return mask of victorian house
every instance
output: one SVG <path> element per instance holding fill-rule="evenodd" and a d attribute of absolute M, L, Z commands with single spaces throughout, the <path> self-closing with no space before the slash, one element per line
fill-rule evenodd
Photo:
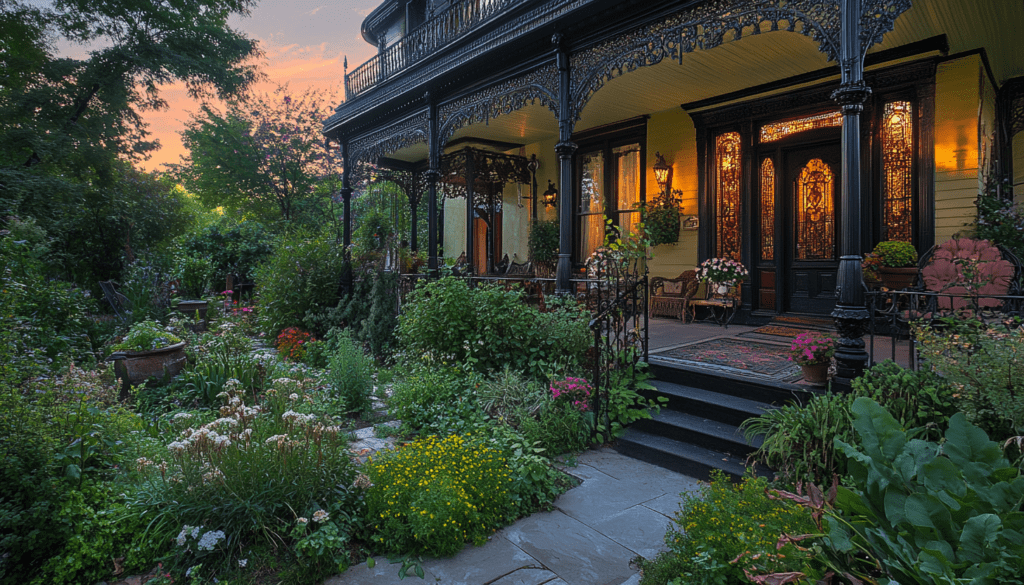
<path fill-rule="evenodd" d="M 412 245 L 428 251 L 431 266 L 464 254 L 477 273 L 492 272 L 503 257 L 526 261 L 528 234 L 535 219 L 558 219 L 562 239 L 556 274 L 561 291 L 603 239 L 607 221 L 627 234 L 639 219 L 638 205 L 665 191 L 676 192 L 685 225 L 677 242 L 656 248 L 650 274 L 671 278 L 711 257 L 732 257 L 751 270 L 743 285 L 741 318 L 754 319 L 792 312 L 835 316 L 844 337 L 855 340 L 863 297 L 856 257 L 884 239 L 909 241 L 921 252 L 963 230 L 975 215 L 974 199 L 992 172 L 1012 177 L 1019 196 L 1024 184 L 1024 49 L 1015 34 L 1024 28 L 1024 3 L 1019 0 L 673 0 L 658 2 L 595 0 L 386 0 L 362 22 L 363 37 L 380 49 L 371 60 L 345 72 L 346 100 L 325 123 L 325 135 L 343 149 L 346 200 L 369 179 L 391 179 L 402 185 L 414 205 L 425 198 L 431 236 Z"/>

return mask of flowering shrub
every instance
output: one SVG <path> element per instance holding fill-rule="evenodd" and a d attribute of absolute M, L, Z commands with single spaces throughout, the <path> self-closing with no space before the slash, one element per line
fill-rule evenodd
<path fill-rule="evenodd" d="M 373 540 L 385 551 L 395 553 L 424 553 L 436 556 L 449 556 L 460 551 L 467 539 L 481 545 L 493 531 L 508 520 L 513 507 L 510 489 L 512 478 L 506 459 L 499 451 L 471 437 L 452 435 L 446 437 L 430 436 L 407 444 L 399 449 L 380 453 L 367 462 L 366 472 L 373 485 L 366 493 L 369 520 L 374 531 Z"/>
<path fill-rule="evenodd" d="M 834 339 L 811 331 L 798 334 L 791 343 L 789 361 L 802 365 L 811 365 L 829 362 L 835 353 Z"/>
<path fill-rule="evenodd" d="M 873 252 L 866 253 L 862 261 L 862 275 L 865 280 L 872 281 L 880 280 L 880 269 L 883 265 L 881 256 Z"/>
<path fill-rule="evenodd" d="M 731 286 L 735 286 L 745 279 L 749 274 L 748 270 L 738 261 L 728 258 L 709 258 L 703 262 L 696 268 L 697 278 L 701 280 L 725 284 Z"/>
<path fill-rule="evenodd" d="M 310 411 L 312 400 L 304 382 L 280 377 L 262 396 L 262 404 L 247 405 L 238 381 L 230 381 L 221 396 L 224 401 L 217 419 L 203 421 L 203 414 L 180 413 L 168 421 L 173 438 L 162 455 L 139 458 L 136 463 L 142 477 L 131 505 L 152 526 L 174 531 L 165 534 L 170 540 L 182 526 L 213 526 L 225 535 L 218 547 L 220 554 L 203 558 L 204 571 L 237 561 L 229 557 L 246 547 L 284 542 L 297 513 L 321 509 L 328 500 L 352 518 L 362 517 L 357 488 L 353 487 L 356 473 L 348 451 L 348 435 L 328 419 Z M 192 565 L 195 558 L 180 548 L 174 564 L 178 570 Z M 345 518 L 345 514 L 331 514 L 336 519 Z"/>
<path fill-rule="evenodd" d="M 276 346 L 281 356 L 289 360 L 301 362 L 305 356 L 306 350 L 306 344 L 316 339 L 311 334 L 297 327 L 288 327 L 281 332 L 278 336 Z"/>
<path fill-rule="evenodd" d="M 665 537 L 669 550 L 652 561 L 644 562 L 642 585 L 673 583 L 745 583 L 747 574 L 776 573 L 805 567 L 810 553 L 789 542 L 777 548 L 781 535 L 802 535 L 815 530 L 810 511 L 790 502 L 772 499 L 766 494 L 767 482 L 764 478 L 747 478 L 735 485 L 722 472 L 713 472 L 712 481 L 694 494 L 684 494 L 680 507 Z"/>
<path fill-rule="evenodd" d="M 574 408 L 582 412 L 590 410 L 590 400 L 591 392 L 593 388 L 587 380 L 582 378 L 568 377 L 561 380 L 552 380 L 550 387 L 552 397 L 556 400 L 570 401 Z"/>

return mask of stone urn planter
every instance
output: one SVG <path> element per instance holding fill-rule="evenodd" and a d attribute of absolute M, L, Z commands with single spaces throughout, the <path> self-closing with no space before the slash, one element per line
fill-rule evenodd
<path fill-rule="evenodd" d="M 918 271 L 916 267 L 895 268 L 883 266 L 879 268 L 880 278 L 883 286 L 890 290 L 901 290 L 913 287 L 916 281 Z"/>
<path fill-rule="evenodd" d="M 196 333 L 206 332 L 206 318 L 208 307 L 208 302 L 203 300 L 185 300 L 179 302 L 175 308 L 180 313 L 190 320 L 187 326 L 190 330 Z M 198 313 L 198 321 L 192 322 L 196 317 Z"/>
<path fill-rule="evenodd" d="M 137 385 L 151 378 L 166 380 L 178 375 L 186 365 L 186 358 L 184 350 L 186 342 L 182 341 L 173 345 L 146 351 L 121 351 L 113 354 L 108 358 L 115 361 L 115 374 L 124 381 L 120 393 L 120 399 L 127 399 L 129 390 L 132 385 Z"/>

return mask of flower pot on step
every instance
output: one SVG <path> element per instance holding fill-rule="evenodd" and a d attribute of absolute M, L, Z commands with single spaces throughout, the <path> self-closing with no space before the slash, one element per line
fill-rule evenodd
<path fill-rule="evenodd" d="M 823 362 L 815 364 L 800 364 L 804 381 L 812 385 L 823 386 L 828 383 L 828 371 L 830 366 L 830 362 Z"/>

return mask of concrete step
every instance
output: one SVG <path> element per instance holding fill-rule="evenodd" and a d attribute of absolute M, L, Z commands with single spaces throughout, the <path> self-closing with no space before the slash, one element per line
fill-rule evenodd
<path fill-rule="evenodd" d="M 737 479 L 745 474 L 745 457 L 722 452 L 631 428 L 615 443 L 614 448 L 621 453 L 700 480 L 708 480 L 712 469 L 718 469 Z M 771 473 L 767 470 L 759 467 L 754 470 L 758 475 L 767 477 Z"/>
<path fill-rule="evenodd" d="M 745 456 L 759 448 L 763 441 L 761 437 L 755 437 L 750 444 L 746 441 L 742 432 L 738 426 L 724 423 L 711 419 L 666 409 L 650 419 L 639 421 L 632 427 L 637 430 L 718 451 Z"/>

